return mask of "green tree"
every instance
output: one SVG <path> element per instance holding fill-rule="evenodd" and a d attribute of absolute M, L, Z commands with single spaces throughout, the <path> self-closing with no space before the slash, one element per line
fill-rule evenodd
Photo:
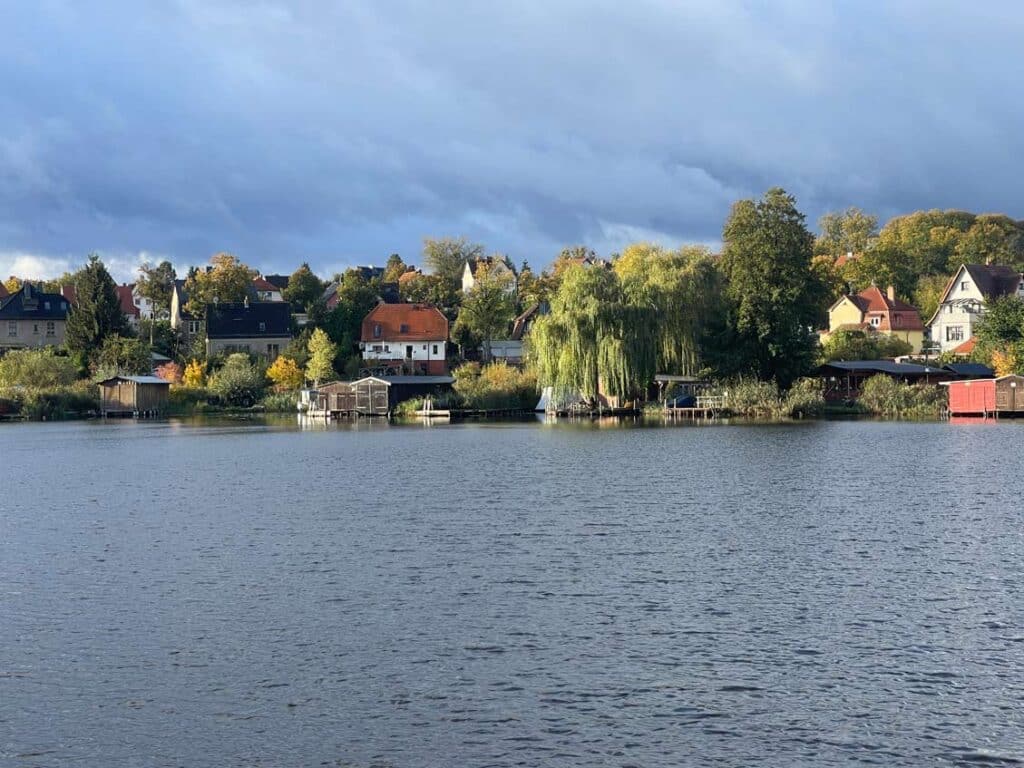
<path fill-rule="evenodd" d="M 537 319 L 530 337 L 530 358 L 535 366 L 541 386 L 551 386 L 558 395 L 577 394 L 592 400 L 601 394 L 627 398 L 643 393 L 655 374 L 657 350 L 656 331 L 657 309 L 648 302 L 634 303 L 624 290 L 618 275 L 610 270 L 575 267 L 566 270 L 560 288 L 551 301 L 551 313 Z"/>
<path fill-rule="evenodd" d="M 917 307 L 922 318 L 926 322 L 932 317 L 939 305 L 949 279 L 944 275 L 926 275 L 918 278 L 916 285 L 912 294 L 913 305 Z"/>
<path fill-rule="evenodd" d="M 427 304 L 437 307 L 451 319 L 455 316 L 459 301 L 459 293 L 450 282 L 438 275 L 428 274 L 421 274 L 400 284 L 400 291 L 402 299 L 407 302 Z"/>
<path fill-rule="evenodd" d="M 306 369 L 306 377 L 311 380 L 317 385 L 322 381 L 331 379 L 335 376 L 334 363 L 337 349 L 323 329 L 316 329 L 310 338 L 308 346 L 309 350 L 309 359 Z"/>
<path fill-rule="evenodd" d="M 1024 223 L 1016 221 L 1002 214 L 983 214 L 977 216 L 969 229 L 959 237 L 954 250 L 954 257 L 948 265 L 951 270 L 962 263 L 1001 264 L 1012 266 L 1018 269 L 1024 269 Z"/>
<path fill-rule="evenodd" d="M 303 263 L 290 277 L 287 287 L 283 290 L 283 298 L 293 305 L 293 312 L 296 308 L 307 309 L 313 306 L 322 296 L 324 289 L 324 284 L 312 271 L 307 263 Z"/>
<path fill-rule="evenodd" d="M 506 337 L 515 314 L 515 300 L 510 290 L 512 282 L 512 274 L 488 272 L 478 276 L 474 286 L 464 297 L 456 325 L 465 327 L 473 337 L 479 338 L 483 344 L 485 362 L 490 360 L 490 341 Z"/>
<path fill-rule="evenodd" d="M 95 377 L 102 379 L 117 375 L 148 375 L 153 369 L 151 350 L 148 344 L 137 338 L 112 335 L 105 338 L 95 357 Z"/>
<path fill-rule="evenodd" d="M 318 326 L 323 328 L 337 347 L 336 360 L 339 369 L 345 369 L 347 360 L 358 355 L 356 346 L 360 338 L 362 321 L 369 312 L 380 300 L 378 292 L 373 284 L 365 280 L 357 270 L 348 270 L 342 277 L 337 292 L 338 301 L 336 306 L 326 314 Z"/>
<path fill-rule="evenodd" d="M 93 253 L 89 258 L 78 280 L 76 301 L 69 313 L 66 327 L 65 344 L 68 349 L 83 365 L 93 357 L 108 336 L 128 334 L 128 324 L 121 308 L 116 286 L 99 257 Z"/>
<path fill-rule="evenodd" d="M 982 359 L 991 362 L 995 353 L 1010 355 L 1019 360 L 1024 361 L 1024 300 L 1015 296 L 1007 296 L 991 301 L 974 330 L 974 335 L 977 341 L 976 354 Z"/>
<path fill-rule="evenodd" d="M 53 347 L 41 349 L 18 349 L 7 352 L 0 360 L 0 387 L 23 387 L 33 389 L 50 389 L 69 385 L 77 379 L 78 367 L 69 357 L 57 354 Z"/>
<path fill-rule="evenodd" d="M 402 259 L 399 254 L 395 253 L 390 255 L 387 261 L 383 277 L 383 282 L 398 282 L 399 278 L 407 271 L 408 267 Z"/>
<path fill-rule="evenodd" d="M 425 238 L 423 249 L 423 264 L 444 280 L 453 290 L 457 290 L 461 284 L 462 275 L 467 261 L 485 256 L 485 249 L 483 245 L 476 243 L 470 243 L 465 237 L 455 238 L 446 237 L 444 238 Z"/>
<path fill-rule="evenodd" d="M 822 345 L 820 356 L 820 362 L 887 359 L 910 354 L 914 349 L 906 341 L 880 333 L 846 329 L 834 331 Z"/>
<path fill-rule="evenodd" d="M 245 353 L 234 353 L 228 356 L 222 367 L 210 376 L 208 386 L 209 390 L 227 404 L 236 406 L 249 407 L 256 403 L 262 395 L 264 387 L 264 375 Z"/>
<path fill-rule="evenodd" d="M 815 242 L 814 255 L 827 255 L 835 258 L 847 253 L 861 254 L 868 250 L 869 246 L 878 235 L 878 217 L 866 213 L 856 207 L 849 207 L 845 211 L 825 213 L 819 220 L 819 235 Z"/>
<path fill-rule="evenodd" d="M 210 258 L 210 268 L 190 272 L 185 285 L 189 297 L 185 308 L 193 317 L 204 318 L 206 305 L 216 302 L 225 303 L 234 303 L 241 302 L 249 295 L 256 272 L 231 254 L 219 253 Z"/>
<path fill-rule="evenodd" d="M 155 320 L 168 319 L 170 315 L 171 298 L 176 276 L 176 272 L 172 264 L 165 259 L 155 266 L 146 261 L 139 269 L 139 279 L 137 285 L 137 290 L 140 296 L 151 302 Z"/>
<path fill-rule="evenodd" d="M 804 224 L 804 216 L 796 208 L 795 199 L 780 188 L 772 188 L 759 201 L 743 200 L 734 204 L 723 231 L 724 248 L 721 264 L 726 281 L 725 293 L 733 308 L 732 319 L 742 361 L 734 358 L 735 363 L 764 379 L 775 379 L 784 389 L 808 368 L 813 352 L 812 327 L 817 324 L 821 309 L 819 302 L 822 291 L 811 268 L 813 238 Z"/>

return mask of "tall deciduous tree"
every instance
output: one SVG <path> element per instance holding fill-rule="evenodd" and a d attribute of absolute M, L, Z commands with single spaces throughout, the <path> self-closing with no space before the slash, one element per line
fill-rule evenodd
<path fill-rule="evenodd" d="M 65 343 L 69 351 L 83 364 L 92 359 L 107 337 L 114 335 L 127 335 L 128 323 L 122 311 L 116 289 L 116 285 L 98 256 L 93 254 L 89 258 L 79 277 L 75 303 L 69 312 L 66 329 Z"/>
<path fill-rule="evenodd" d="M 723 231 L 724 249 L 721 263 L 726 282 L 726 295 L 733 306 L 733 321 L 741 357 L 734 360 L 736 366 L 767 379 L 775 379 L 785 388 L 808 368 L 813 351 L 812 328 L 818 321 L 822 291 L 811 268 L 813 238 L 804 224 L 804 216 L 796 208 L 795 199 L 780 188 L 772 188 L 759 200 L 743 200 L 734 204 Z"/>
<path fill-rule="evenodd" d="M 819 235 L 815 243 L 814 250 L 815 255 L 827 255 L 834 258 L 850 252 L 857 254 L 865 252 L 874 239 L 878 236 L 878 220 L 876 216 L 868 214 L 856 207 L 850 207 L 843 211 L 826 213 L 819 220 Z"/>
<path fill-rule="evenodd" d="M 147 374 L 152 371 L 153 365 L 150 347 L 143 341 L 136 338 L 112 335 L 105 338 L 95 357 L 96 376 L 102 378 L 118 375 L 132 375 Z"/>
<path fill-rule="evenodd" d="M 242 301 L 249 295 L 256 272 L 231 254 L 219 253 L 210 258 L 210 269 L 191 271 L 184 285 L 189 295 L 186 310 L 195 317 L 204 317 L 206 305 L 216 302 L 226 303 Z"/>
<path fill-rule="evenodd" d="M 486 271 L 478 275 L 474 286 L 464 297 L 456 325 L 464 328 L 484 344 L 484 361 L 490 360 L 491 340 L 503 338 L 507 333 L 515 313 L 515 299 L 510 290 L 513 278 L 510 273 L 498 273 Z M 458 334 L 458 328 L 452 332 Z"/>
<path fill-rule="evenodd" d="M 309 342 L 309 361 L 306 368 L 306 377 L 311 380 L 317 385 L 322 381 L 332 378 L 335 374 L 333 363 L 337 350 L 324 330 L 318 328 L 313 332 Z"/>
<path fill-rule="evenodd" d="M 436 275 L 440 277 L 451 287 L 455 289 L 460 285 L 465 265 L 469 260 L 484 257 L 485 249 L 483 245 L 476 243 L 470 243 L 465 237 L 455 238 L 446 237 L 437 239 L 425 237 L 423 249 L 423 263 Z"/>
<path fill-rule="evenodd" d="M 407 266 L 399 254 L 395 253 L 390 255 L 387 261 L 383 277 L 383 282 L 398 282 L 399 278 L 407 271 Z"/>
<path fill-rule="evenodd" d="M 141 265 L 139 269 L 139 278 L 137 286 L 138 293 L 152 304 L 155 319 L 168 319 L 170 314 L 171 297 L 176 276 L 176 272 L 172 264 L 165 260 L 154 266 L 147 262 Z"/>
<path fill-rule="evenodd" d="M 287 287 L 283 290 L 283 298 L 298 307 L 308 310 L 322 296 L 324 288 L 323 282 L 314 274 L 307 263 L 303 263 L 290 277 Z"/>

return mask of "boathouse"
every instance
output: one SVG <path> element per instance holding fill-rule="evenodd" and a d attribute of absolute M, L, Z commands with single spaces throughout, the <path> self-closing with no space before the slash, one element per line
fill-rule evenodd
<path fill-rule="evenodd" d="M 165 412 L 168 401 L 170 382 L 155 376 L 134 376 L 118 375 L 100 382 L 100 408 L 102 416 L 154 416 Z"/>
<path fill-rule="evenodd" d="M 944 384 L 948 389 L 948 410 L 951 416 L 977 415 L 998 417 L 1003 416 L 1024 416 L 1024 376 L 1012 374 L 992 379 L 974 379 L 950 382 Z"/>
<path fill-rule="evenodd" d="M 371 376 L 352 382 L 356 414 L 385 416 L 393 412 L 399 403 L 417 397 L 442 394 L 450 390 L 455 380 L 452 376 L 433 375 L 393 376 L 379 377 Z"/>

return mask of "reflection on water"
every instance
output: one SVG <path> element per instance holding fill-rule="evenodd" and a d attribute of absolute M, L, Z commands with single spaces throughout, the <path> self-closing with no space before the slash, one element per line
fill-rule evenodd
<path fill-rule="evenodd" d="M 1024 573 L 1019 424 L 849 422 L 647 428 L 649 422 L 531 421 L 471 424 L 302 423 L 291 415 L 271 419 L 1 425 L 0 433 L 0 766 L 213 766 L 568 766 L 1009 764 L 1024 759 Z"/>

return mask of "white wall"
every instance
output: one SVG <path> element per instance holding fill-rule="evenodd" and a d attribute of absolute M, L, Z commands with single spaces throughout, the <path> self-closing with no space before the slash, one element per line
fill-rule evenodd
<path fill-rule="evenodd" d="M 446 359 L 445 350 L 445 342 L 440 340 L 423 342 L 424 341 L 396 341 L 380 340 L 369 342 L 362 342 L 363 349 L 361 357 L 365 360 L 401 360 L 406 359 L 406 346 L 412 346 L 412 361 L 421 361 L 442 360 Z"/>

